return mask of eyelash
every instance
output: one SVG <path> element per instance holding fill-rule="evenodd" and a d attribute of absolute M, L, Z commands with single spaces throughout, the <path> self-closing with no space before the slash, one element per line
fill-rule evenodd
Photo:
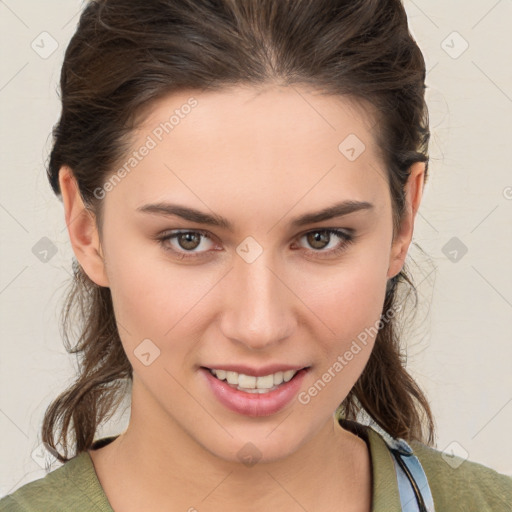
<path fill-rule="evenodd" d="M 306 253 L 317 255 L 319 254 L 331 257 L 336 256 L 345 250 L 350 244 L 354 242 L 355 235 L 335 228 L 323 228 L 309 231 L 296 237 L 298 240 L 312 233 L 327 233 L 338 237 L 343 241 L 336 247 L 327 251 L 311 249 L 310 250 L 306 249 Z M 178 256 L 180 260 L 192 258 L 199 258 L 206 253 L 193 253 L 189 251 L 178 251 L 169 247 L 166 242 L 183 234 L 198 234 L 211 240 L 213 239 L 207 232 L 199 230 L 179 230 L 179 231 L 159 237 L 157 239 L 161 247 L 166 251 Z M 320 256 L 321 258 L 325 256 Z"/>

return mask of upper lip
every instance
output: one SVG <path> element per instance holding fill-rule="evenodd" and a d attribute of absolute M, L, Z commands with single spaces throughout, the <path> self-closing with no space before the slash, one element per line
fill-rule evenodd
<path fill-rule="evenodd" d="M 287 371 L 291 370 L 298 371 L 304 368 L 308 368 L 307 366 L 276 364 L 272 364 L 258 368 L 237 364 L 220 364 L 218 365 L 213 365 L 203 368 L 214 369 L 218 369 L 228 371 L 232 371 L 250 376 L 263 376 L 273 374 L 282 371 Z"/>

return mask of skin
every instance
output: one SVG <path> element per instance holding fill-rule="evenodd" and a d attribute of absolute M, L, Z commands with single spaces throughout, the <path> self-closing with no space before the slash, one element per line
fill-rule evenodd
<path fill-rule="evenodd" d="M 193 95 L 199 104 L 102 199 L 104 218 L 101 232 L 79 196 L 71 168 L 61 168 L 60 183 L 70 239 L 79 264 L 96 284 L 110 288 L 122 342 L 134 372 L 130 423 L 126 431 L 109 446 L 90 452 L 98 476 L 114 510 L 226 510 L 335 511 L 341 502 L 345 511 L 369 511 L 371 507 L 371 463 L 366 443 L 334 422 L 333 413 L 359 378 L 373 347 L 374 338 L 306 405 L 294 400 L 277 414 L 255 418 L 230 411 L 215 399 L 198 370 L 199 366 L 215 367 L 215 363 L 244 363 L 256 367 L 275 362 L 311 366 L 300 391 L 308 390 L 349 347 L 358 334 L 380 321 L 387 280 L 400 272 L 410 244 L 424 184 L 424 163 L 413 164 L 406 188 L 406 209 L 400 228 L 393 240 L 391 197 L 371 130 L 375 121 L 367 110 L 342 97 L 326 96 L 305 88 L 271 86 L 261 89 L 239 87 L 216 92 L 183 91 L 158 101 L 134 135 L 133 150 L 141 147 L 155 128 Z M 166 201 L 221 215 L 234 224 L 234 231 L 165 216 L 136 212 L 141 205 Z M 294 229 L 290 221 L 303 213 L 315 212 L 344 199 L 369 201 L 373 208 Z M 154 237 L 176 230 L 206 230 L 213 238 L 196 240 L 196 248 L 180 245 L 178 238 L 165 243 L 177 251 L 203 253 L 196 259 L 183 260 L 164 249 Z M 334 234 L 324 242 L 325 249 L 305 233 L 328 228 L 355 229 L 356 239 L 335 256 L 322 256 L 323 252 L 344 243 Z M 367 148 L 355 161 L 349 161 L 337 148 L 349 134 L 356 134 Z M 248 264 L 235 250 L 248 235 L 254 238 L 264 251 L 254 262 Z M 148 337 L 161 352 L 149 366 L 143 365 L 133 352 Z M 251 467 L 242 464 L 236 453 L 250 441 L 261 453 L 261 459 Z"/>

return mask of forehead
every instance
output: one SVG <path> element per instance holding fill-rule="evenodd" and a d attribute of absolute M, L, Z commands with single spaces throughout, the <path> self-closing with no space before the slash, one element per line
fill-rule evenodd
<path fill-rule="evenodd" d="M 231 205 L 238 210 L 264 206 L 271 209 L 273 204 L 289 207 L 307 196 L 309 206 L 323 206 L 344 199 L 374 201 L 388 186 L 371 130 L 375 122 L 369 108 L 348 98 L 324 94 L 319 91 L 305 88 L 272 86 L 263 88 L 235 87 L 218 91 L 183 91 L 164 97 L 153 104 L 136 130 L 131 150 L 144 154 L 130 170 L 129 175 L 117 188 L 123 189 L 132 209 L 146 202 L 180 197 L 195 205 L 226 211 Z"/>
<path fill-rule="evenodd" d="M 351 133 L 357 135 L 368 147 L 373 142 L 370 132 L 375 122 L 371 104 L 345 96 L 328 94 L 322 91 L 302 86 L 276 86 L 255 87 L 239 86 L 209 92 L 189 90 L 171 94 L 153 103 L 145 112 L 144 121 L 139 127 L 140 136 L 154 131 L 156 136 L 169 135 L 169 129 L 179 136 L 179 132 L 191 131 L 182 135 L 192 135 L 198 144 L 235 138 L 236 142 L 245 141 L 248 148 L 254 147 L 256 143 L 255 137 L 271 139 L 274 143 L 267 147 L 267 152 L 279 148 L 279 143 L 295 140 L 316 144 L 325 139 L 325 147 L 332 147 L 332 142 Z M 299 151 L 300 147 L 295 147 L 295 152 Z"/>

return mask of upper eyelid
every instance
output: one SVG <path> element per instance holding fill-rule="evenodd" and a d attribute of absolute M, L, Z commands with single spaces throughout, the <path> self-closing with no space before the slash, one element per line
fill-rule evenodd
<path fill-rule="evenodd" d="M 198 228 L 176 228 L 169 230 L 165 230 L 157 236 L 160 237 L 164 237 L 169 236 L 174 234 L 187 233 L 198 233 L 203 235 L 208 238 L 212 239 L 219 238 L 215 235 L 214 235 L 208 231 Z M 294 236 L 294 239 L 301 237 L 312 232 L 331 231 L 347 232 L 348 234 L 352 234 L 356 231 L 354 229 L 345 227 L 344 228 L 329 226 L 320 226 L 322 227 L 312 228 L 302 231 Z"/>

